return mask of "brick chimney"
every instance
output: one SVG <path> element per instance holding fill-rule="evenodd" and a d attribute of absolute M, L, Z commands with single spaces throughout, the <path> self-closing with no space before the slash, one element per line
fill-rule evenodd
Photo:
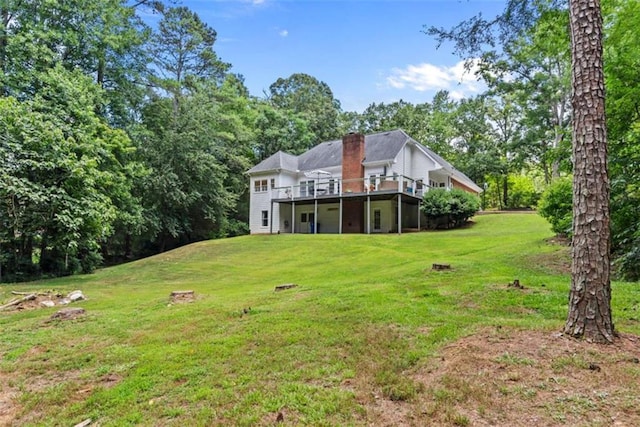
<path fill-rule="evenodd" d="M 362 163 L 365 156 L 365 135 L 356 133 L 351 133 L 343 137 L 342 169 L 343 189 L 343 193 L 362 193 L 364 190 L 364 167 Z M 364 202 L 360 200 L 356 200 L 344 199 L 343 206 L 342 229 L 343 233 L 362 233 L 364 230 Z"/>
<path fill-rule="evenodd" d="M 363 180 L 364 176 L 364 167 L 362 163 L 365 155 L 365 135 L 357 133 L 349 133 L 343 137 L 342 168 L 342 180 L 348 182 L 343 182 L 343 191 L 348 192 L 362 192 L 364 184 Z M 360 179 L 360 181 L 347 181 L 352 180 Z"/>

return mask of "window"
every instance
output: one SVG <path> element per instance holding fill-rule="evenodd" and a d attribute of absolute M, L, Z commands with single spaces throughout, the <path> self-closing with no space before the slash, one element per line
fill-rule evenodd
<path fill-rule="evenodd" d="M 307 213 L 301 213 L 301 221 L 302 223 L 306 223 L 307 221 Z"/>
<path fill-rule="evenodd" d="M 308 181 L 302 181 L 301 184 L 300 188 L 301 196 L 304 197 L 308 195 L 310 196 L 314 196 L 314 183 L 313 179 Z"/>
<path fill-rule="evenodd" d="M 444 188 L 446 184 L 445 183 L 441 183 L 440 182 L 439 187 Z"/>
<path fill-rule="evenodd" d="M 375 209 L 374 212 L 374 225 L 373 227 L 375 231 L 380 231 L 381 229 L 381 210 L 379 209 Z"/>
<path fill-rule="evenodd" d="M 264 192 L 268 191 L 268 186 L 267 188 L 268 182 L 265 178 L 265 180 L 256 180 L 254 183 L 254 192 Z"/>
<path fill-rule="evenodd" d="M 336 193 L 335 188 L 335 181 L 334 179 L 330 179 L 329 182 L 329 194 L 333 194 Z"/>
<path fill-rule="evenodd" d="M 270 183 L 270 188 L 273 189 L 275 188 L 275 179 L 273 178 L 271 178 Z"/>
<path fill-rule="evenodd" d="M 369 189 L 370 191 L 374 191 L 376 188 L 377 179 L 377 175 L 375 174 L 373 174 L 369 176 Z"/>
<path fill-rule="evenodd" d="M 264 227 L 268 226 L 268 211 L 264 210 L 262 212 L 262 226 Z"/>

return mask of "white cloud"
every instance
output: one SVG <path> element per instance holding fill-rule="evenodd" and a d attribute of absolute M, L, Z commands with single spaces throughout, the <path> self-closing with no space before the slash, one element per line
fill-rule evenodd
<path fill-rule="evenodd" d="M 460 99 L 472 93 L 479 93 L 483 88 L 483 84 L 476 79 L 475 72 L 477 69 L 477 61 L 473 61 L 468 69 L 465 66 L 465 62 L 461 61 L 450 67 L 425 63 L 414 65 L 409 65 L 405 68 L 395 68 L 391 70 L 391 75 L 386 76 L 386 81 L 389 86 L 395 89 L 410 89 L 421 92 L 429 91 L 446 90 L 450 91 L 451 98 Z"/>
<path fill-rule="evenodd" d="M 263 4 L 266 1 L 264 0 L 252 0 L 252 4 L 257 5 Z"/>
<path fill-rule="evenodd" d="M 288 30 L 284 29 L 280 31 L 279 32 L 278 34 L 282 37 L 287 37 L 289 33 Z"/>

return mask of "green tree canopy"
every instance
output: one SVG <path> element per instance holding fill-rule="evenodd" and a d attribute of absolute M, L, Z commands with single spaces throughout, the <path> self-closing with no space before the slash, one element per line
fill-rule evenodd
<path fill-rule="evenodd" d="M 342 137 L 339 120 L 340 104 L 338 100 L 334 98 L 333 93 L 328 85 L 307 74 L 297 73 L 285 78 L 280 78 L 269 87 L 269 99 L 273 105 L 282 110 L 290 111 L 298 115 L 308 123 L 309 128 L 315 137 L 314 144 Z"/>
<path fill-rule="evenodd" d="M 18 279 L 21 275 L 39 273 L 60 275 L 80 271 L 90 271 L 100 263 L 100 245 L 113 231 L 114 222 L 121 216 L 130 192 L 133 164 L 125 164 L 132 146 L 130 140 L 124 132 L 111 128 L 93 112 L 100 102 L 101 90 L 79 71 L 69 73 L 59 66 L 41 75 L 40 90 L 34 99 L 21 102 L 11 97 L 0 98 L 0 171 L 0 199 L 2 203 L 2 234 L 0 238 L 5 248 L 9 248 L 4 271 Z M 135 218 L 134 210 L 126 214 Z"/>

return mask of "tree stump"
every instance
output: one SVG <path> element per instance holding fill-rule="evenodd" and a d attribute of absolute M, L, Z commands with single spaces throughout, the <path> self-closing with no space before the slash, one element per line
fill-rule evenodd
<path fill-rule="evenodd" d="M 73 307 L 75 308 L 64 308 L 51 315 L 50 320 L 71 320 L 81 316 L 85 314 L 85 310 L 82 308 Z"/>
<path fill-rule="evenodd" d="M 449 270 L 451 269 L 451 265 L 449 264 L 441 264 L 436 263 L 432 264 L 432 269 L 440 271 L 441 270 Z"/>
<path fill-rule="evenodd" d="M 513 287 L 519 289 L 524 289 L 526 288 L 522 285 L 520 283 L 519 279 L 514 279 L 514 282 L 508 284 L 508 287 Z"/>
<path fill-rule="evenodd" d="M 280 285 L 275 287 L 275 291 L 280 291 L 289 289 L 297 287 L 299 285 L 290 283 L 291 284 L 286 284 Z"/>
<path fill-rule="evenodd" d="M 171 299 L 173 303 L 183 303 L 190 302 L 194 301 L 195 297 L 194 291 L 192 290 L 186 290 L 184 291 L 173 291 L 171 294 Z"/>

